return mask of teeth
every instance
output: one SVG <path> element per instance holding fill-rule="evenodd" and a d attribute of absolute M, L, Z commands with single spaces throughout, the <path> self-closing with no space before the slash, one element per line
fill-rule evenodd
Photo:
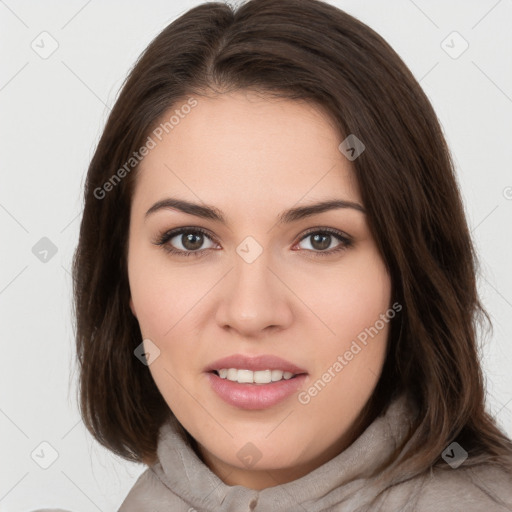
<path fill-rule="evenodd" d="M 283 379 L 287 380 L 293 377 L 295 375 L 289 371 L 273 370 L 254 371 L 243 369 L 228 368 L 230 369 L 219 369 L 218 371 L 220 378 L 226 379 L 234 382 L 243 383 L 248 383 L 265 384 L 282 380 Z"/>
<path fill-rule="evenodd" d="M 282 379 L 283 377 L 284 372 L 280 370 L 272 370 L 271 373 L 271 380 L 274 381 L 278 381 Z"/>

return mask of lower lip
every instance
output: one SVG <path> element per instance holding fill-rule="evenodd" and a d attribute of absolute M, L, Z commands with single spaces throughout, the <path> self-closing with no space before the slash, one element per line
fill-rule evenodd
<path fill-rule="evenodd" d="M 207 375 L 210 383 L 215 392 L 226 402 L 231 405 L 243 409 L 252 410 L 269 408 L 284 400 L 297 391 L 303 384 L 308 374 L 301 374 L 289 379 L 266 384 L 255 384 L 245 383 L 243 384 L 220 378 L 216 373 L 208 373 Z"/>

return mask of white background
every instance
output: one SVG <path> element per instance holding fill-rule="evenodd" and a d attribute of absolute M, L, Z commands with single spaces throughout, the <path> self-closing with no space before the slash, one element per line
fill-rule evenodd
<path fill-rule="evenodd" d="M 0 362 L 0 511 L 18 512 L 53 506 L 84 512 L 116 510 L 145 466 L 128 463 L 105 450 L 89 436 L 78 415 L 71 306 L 71 259 L 77 241 L 85 172 L 109 111 L 124 78 L 142 50 L 173 19 L 201 1 L 101 1 L 97 0 L 28 2 L 20 0 L 0 0 L 0 142 L 1 154 L 0 221 L 2 237 L 0 280 L 2 351 Z M 454 157 L 469 221 L 481 261 L 480 294 L 494 321 L 495 332 L 484 341 L 483 362 L 487 378 L 488 408 L 512 437 L 512 257 L 512 31 L 512 0 L 435 1 L 417 0 L 370 1 L 340 0 L 331 2 L 371 26 L 393 46 L 416 76 L 436 109 Z M 43 440 L 51 444 L 58 453 L 58 459 L 47 469 L 40 468 L 30 456 Z M 468 50 L 454 60 L 440 45 L 455 30 L 470 44 Z M 60 45 L 51 56 L 43 60 L 30 46 L 46 30 Z M 42 237 L 50 238 L 58 252 L 44 264 L 32 253 L 32 248 Z M 456 52 L 462 41 L 452 36 L 445 42 Z"/>

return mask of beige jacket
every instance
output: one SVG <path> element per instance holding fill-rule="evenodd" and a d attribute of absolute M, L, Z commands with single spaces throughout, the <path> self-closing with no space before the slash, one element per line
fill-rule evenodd
<path fill-rule="evenodd" d="M 177 429 L 175 419 L 163 425 L 159 433 L 158 452 L 159 462 L 142 472 L 117 512 L 380 512 L 499 512 L 512 511 L 512 475 L 488 466 L 482 466 L 472 469 L 463 463 L 454 470 L 448 463 L 445 470 L 437 469 L 389 488 L 380 488 L 375 485 L 373 473 L 375 468 L 387 458 L 404 437 L 417 411 L 414 405 L 403 395 L 391 403 L 385 414 L 377 418 L 350 446 L 336 457 L 305 476 L 289 483 L 258 491 L 239 486 L 227 486 L 199 459 L 181 429 Z M 42 509 L 34 512 L 67 512 L 60 510 Z"/>
<path fill-rule="evenodd" d="M 385 414 L 380 416 L 342 453 L 307 475 L 292 482 L 258 491 L 239 486 L 226 485 L 200 460 L 184 436 L 175 426 L 173 420 L 163 425 L 159 435 L 158 452 L 159 461 L 142 473 L 119 508 L 118 512 L 316 512 L 322 511 L 357 512 L 371 511 L 386 512 L 499 512 L 512 511 L 512 475 L 488 466 L 481 466 L 472 469 L 462 464 L 455 469 L 447 465 L 445 470 L 437 469 L 389 488 L 377 488 L 374 483 L 373 469 L 387 458 L 404 437 L 418 409 L 403 395 L 390 404 Z"/>

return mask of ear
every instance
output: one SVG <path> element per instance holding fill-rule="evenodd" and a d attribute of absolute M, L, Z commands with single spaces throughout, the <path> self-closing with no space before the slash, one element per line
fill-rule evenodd
<path fill-rule="evenodd" d="M 137 317 L 136 312 L 134 306 L 132 298 L 130 297 L 129 303 L 130 307 L 131 310 L 133 315 L 134 315 L 136 319 Z"/>

